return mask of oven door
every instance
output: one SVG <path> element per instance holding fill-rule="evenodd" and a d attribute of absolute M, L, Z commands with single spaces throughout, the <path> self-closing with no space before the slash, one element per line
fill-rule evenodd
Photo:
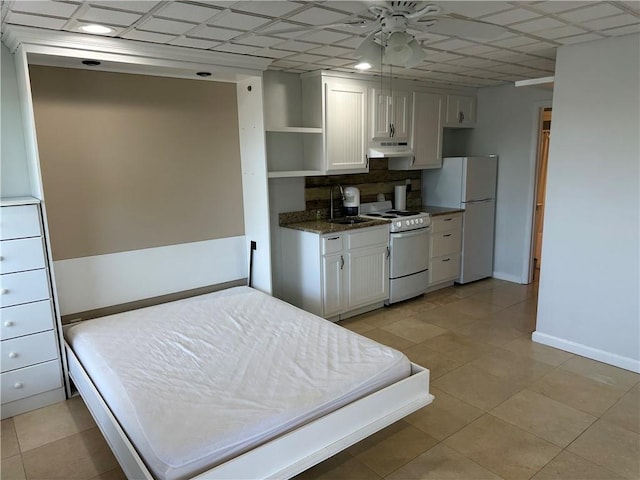
<path fill-rule="evenodd" d="M 429 256 L 430 230 L 428 227 L 415 230 L 390 234 L 390 279 L 398 278 L 428 270 Z"/>

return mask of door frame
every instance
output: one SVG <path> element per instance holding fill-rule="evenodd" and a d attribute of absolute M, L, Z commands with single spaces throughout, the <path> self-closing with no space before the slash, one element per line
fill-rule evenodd
<path fill-rule="evenodd" d="M 536 209 L 538 183 L 539 179 L 538 177 L 542 129 L 544 118 L 543 110 L 546 108 L 552 108 L 552 100 L 534 102 L 533 109 L 533 126 L 531 148 L 530 177 L 529 192 L 529 204 L 527 226 L 527 231 L 525 237 L 525 250 L 523 270 L 527 274 L 522 278 L 524 284 L 528 284 L 532 283 L 534 274 L 534 261 Z"/>

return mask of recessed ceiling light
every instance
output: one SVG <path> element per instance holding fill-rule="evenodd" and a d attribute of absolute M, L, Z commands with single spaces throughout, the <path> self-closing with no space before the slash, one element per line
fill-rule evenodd
<path fill-rule="evenodd" d="M 357 64 L 353 67 L 359 70 L 367 70 L 372 68 L 372 66 L 370 63 L 366 62 L 361 62 Z"/>
<path fill-rule="evenodd" d="M 83 25 L 79 27 L 79 31 L 80 30 L 86 33 L 97 34 L 104 34 L 113 33 L 114 29 L 106 26 L 95 24 L 89 24 L 87 25 Z"/>

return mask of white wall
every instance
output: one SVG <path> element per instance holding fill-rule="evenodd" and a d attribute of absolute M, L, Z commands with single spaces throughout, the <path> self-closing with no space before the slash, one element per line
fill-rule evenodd
<path fill-rule="evenodd" d="M 640 233 L 639 142 L 640 120 L 640 34 L 563 47 L 558 50 L 553 107 L 553 124 L 550 146 L 543 246 L 537 325 L 533 340 L 635 371 L 640 371 L 640 320 L 639 299 Z"/>
<path fill-rule="evenodd" d="M 470 130 L 466 142 L 466 155 L 498 154 L 499 158 L 496 212 L 494 271 L 494 277 L 520 283 L 528 283 L 528 264 L 530 249 L 537 138 L 534 133 L 537 125 L 538 109 L 544 104 L 551 106 L 552 91 L 538 88 L 517 88 L 511 85 L 478 89 L 478 116 L 476 128 Z"/>
<path fill-rule="evenodd" d="M 1 98 L 1 127 L 0 136 L 1 152 L 0 175 L 1 179 L 0 190 L 0 195 L 6 197 L 31 195 L 31 191 L 26 156 L 22 117 L 18 95 L 17 78 L 13 55 L 2 43 L 1 50 L 0 70 L 1 78 L 0 82 Z"/>

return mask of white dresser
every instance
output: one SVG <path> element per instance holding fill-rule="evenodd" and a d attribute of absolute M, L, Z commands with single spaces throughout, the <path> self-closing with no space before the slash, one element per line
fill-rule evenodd
<path fill-rule="evenodd" d="M 0 350 L 1 382 L 1 415 L 3 419 L 65 399 L 59 344 L 53 307 L 47 258 L 42 227 L 41 208 L 38 200 L 30 197 L 2 198 L 0 205 L 0 308 L 1 346 Z"/>

